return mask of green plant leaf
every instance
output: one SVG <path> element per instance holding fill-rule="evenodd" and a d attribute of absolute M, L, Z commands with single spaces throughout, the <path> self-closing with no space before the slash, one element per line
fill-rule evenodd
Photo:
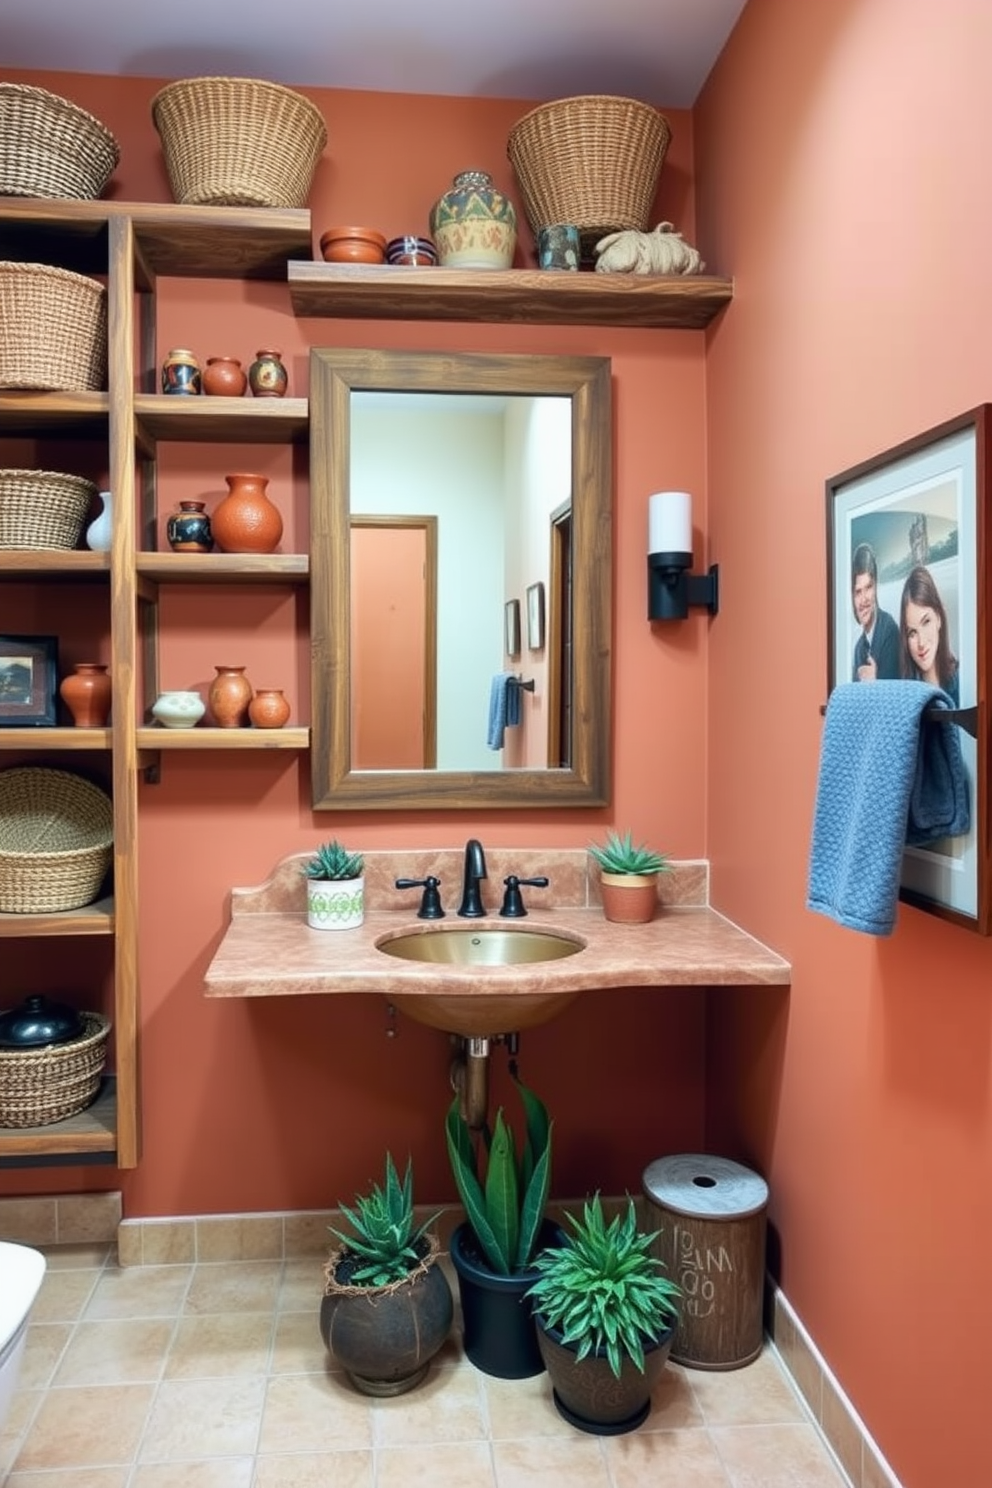
<path fill-rule="evenodd" d="M 485 1189 L 485 1197 L 487 1216 L 496 1240 L 500 1263 L 500 1272 L 509 1275 L 517 1253 L 520 1224 L 519 1188 L 515 1150 L 512 1131 L 505 1122 L 501 1109 L 497 1114 L 488 1160 Z"/>

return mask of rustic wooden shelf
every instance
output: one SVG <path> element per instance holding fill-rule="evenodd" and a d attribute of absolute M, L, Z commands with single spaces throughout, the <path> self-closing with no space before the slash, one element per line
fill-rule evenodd
<path fill-rule="evenodd" d="M 309 554 L 271 554 L 263 555 L 210 553 L 140 552 L 136 556 L 136 568 L 139 575 L 160 582 L 174 583 L 259 584 L 305 584 L 309 578 Z"/>
<path fill-rule="evenodd" d="M 0 395 L 0 437 L 34 437 L 56 434 L 74 437 L 107 439 L 109 425 L 110 400 L 107 392 L 60 392 L 1 390 Z M 0 209 L 0 224 L 4 215 Z M 5 229 L 0 225 L 0 237 Z"/>
<path fill-rule="evenodd" d="M 33 583 L 41 581 L 108 581 L 110 570 L 110 555 L 106 552 L 41 549 L 37 550 L 0 550 L 0 580 L 23 581 L 28 579 Z"/>
<path fill-rule="evenodd" d="M 112 747 L 112 730 L 108 727 L 54 727 L 3 727 L 0 731 L 0 748 L 7 750 L 44 751 L 76 751 L 108 749 Z"/>
<path fill-rule="evenodd" d="M 733 297 L 733 281 L 707 276 L 652 276 L 519 270 L 481 272 L 400 266 L 333 265 L 320 262 L 291 262 L 287 268 L 293 312 L 299 317 L 375 318 L 409 320 L 511 322 L 534 324 L 584 324 L 673 329 L 703 329 Z"/>
<path fill-rule="evenodd" d="M 79 909 L 40 914 L 18 913 L 0 913 L 0 938 L 72 936 L 81 935 L 113 935 L 115 926 L 114 898 L 109 897 Z"/>
<path fill-rule="evenodd" d="M 142 394 L 135 397 L 136 432 L 138 440 L 150 455 L 156 441 L 304 444 L 309 438 L 309 410 L 306 398 L 270 398 L 180 397 L 157 394 Z"/>
<path fill-rule="evenodd" d="M 198 726 L 188 729 L 172 729 L 159 725 L 138 727 L 136 740 L 139 750 L 195 751 L 304 750 L 309 749 L 310 731 L 308 726 L 287 726 L 280 729 L 258 729 L 254 728 L 234 729 Z"/>
<path fill-rule="evenodd" d="M 0 1128 L 0 1167 L 35 1165 L 41 1157 L 47 1164 L 80 1161 L 114 1161 L 116 1154 L 117 1102 L 116 1081 L 111 1075 L 102 1080 L 96 1101 L 84 1111 L 63 1121 L 39 1126 L 19 1128 Z"/>

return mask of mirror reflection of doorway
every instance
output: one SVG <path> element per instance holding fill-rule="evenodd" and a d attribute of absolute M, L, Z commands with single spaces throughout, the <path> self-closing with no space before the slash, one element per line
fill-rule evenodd
<path fill-rule="evenodd" d="M 351 646 L 352 650 L 351 767 L 364 770 L 436 768 L 437 667 L 436 650 L 437 522 L 433 516 L 353 516 L 351 520 Z"/>

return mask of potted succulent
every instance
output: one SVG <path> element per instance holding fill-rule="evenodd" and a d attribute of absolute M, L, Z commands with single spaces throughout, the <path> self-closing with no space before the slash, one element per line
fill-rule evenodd
<path fill-rule="evenodd" d="M 533 1266 L 534 1255 L 561 1232 L 544 1217 L 550 1182 L 552 1122 L 540 1097 L 516 1080 L 525 1115 L 525 1139 L 518 1155 L 513 1134 L 500 1107 L 492 1132 L 473 1133 L 461 1112 L 457 1096 L 446 1115 L 447 1146 L 455 1180 L 467 1219 L 455 1229 L 450 1242 L 451 1259 L 458 1278 L 466 1356 L 484 1373 L 507 1379 L 530 1377 L 544 1371 L 531 1310 L 523 1297 L 538 1275 Z"/>
<path fill-rule="evenodd" d="M 438 1236 L 429 1229 L 437 1217 L 436 1213 L 419 1226 L 414 1224 L 412 1164 L 409 1159 L 401 1181 L 390 1153 L 386 1155 L 384 1186 L 377 1184 L 341 1211 L 351 1228 L 349 1232 L 329 1227 L 341 1243 L 324 1267 L 325 1289 L 320 1308 L 320 1332 L 326 1347 L 361 1393 L 377 1396 L 394 1396 L 412 1389 L 426 1376 L 430 1361 L 447 1339 L 453 1317 L 453 1297 L 439 1260 Z"/>
<path fill-rule="evenodd" d="M 364 860 L 362 854 L 349 852 L 337 841 L 319 845 L 302 870 L 307 882 L 307 907 L 308 925 L 318 929 L 351 929 L 361 925 L 364 918 Z"/>
<path fill-rule="evenodd" d="M 667 855 L 642 845 L 635 845 L 630 829 L 621 836 L 611 829 L 604 843 L 590 845 L 589 852 L 600 867 L 604 915 L 608 920 L 623 923 L 645 923 L 653 918 L 658 902 L 657 878 L 662 872 L 671 871 Z"/>
<path fill-rule="evenodd" d="M 639 1232 L 633 1200 L 628 1197 L 627 1210 L 606 1222 L 599 1193 L 584 1205 L 581 1219 L 566 1214 L 571 1231 L 564 1232 L 561 1243 L 543 1250 L 534 1261 L 539 1276 L 528 1291 L 534 1310 L 539 1348 L 552 1381 L 555 1404 L 562 1417 L 580 1429 L 597 1434 L 618 1434 L 637 1428 L 649 1415 L 651 1393 L 667 1361 L 678 1321 L 679 1287 L 664 1274 L 664 1265 L 651 1251 L 657 1233 Z"/>

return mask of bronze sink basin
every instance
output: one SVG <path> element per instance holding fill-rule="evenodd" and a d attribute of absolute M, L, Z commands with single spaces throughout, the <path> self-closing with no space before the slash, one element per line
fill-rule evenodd
<path fill-rule="evenodd" d="M 397 959 L 438 967 L 438 978 L 409 992 L 399 985 L 387 993 L 390 1002 L 412 1019 L 444 1031 L 467 1037 L 488 1037 L 532 1027 L 550 1020 L 576 997 L 578 992 L 558 990 L 527 969 L 574 955 L 585 947 L 583 939 L 563 933 L 518 927 L 461 925 L 414 932 L 403 932 L 383 937 L 375 943 L 378 950 Z M 478 967 L 479 976 L 466 991 L 465 974 Z M 490 985 L 491 973 L 502 971 L 498 988 Z M 445 986 L 445 976 L 457 975 L 457 986 Z"/>

